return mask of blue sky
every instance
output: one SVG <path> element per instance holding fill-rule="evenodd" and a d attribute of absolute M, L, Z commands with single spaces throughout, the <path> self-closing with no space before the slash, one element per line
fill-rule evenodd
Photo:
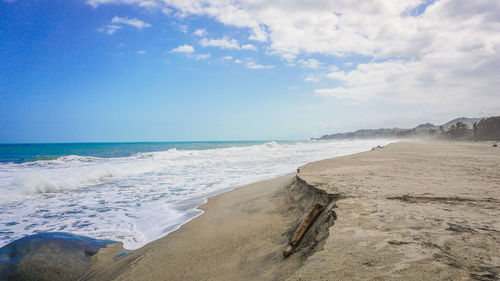
<path fill-rule="evenodd" d="M 400 24 L 429 26 L 437 16 L 456 21 L 456 12 L 445 2 L 408 1 L 407 6 L 387 7 L 374 0 L 371 5 L 376 8 L 361 13 L 353 7 L 316 2 L 304 8 L 303 3 L 281 4 L 256 3 L 251 1 L 142 1 L 138 0 L 46 1 L 0 1 L 0 142 L 45 142 L 297 139 L 353 129 L 396 126 L 410 127 L 422 122 L 443 122 L 462 115 L 489 115 L 499 111 L 498 97 L 490 91 L 498 85 L 499 40 L 495 32 L 474 24 L 464 28 L 464 40 L 445 44 L 436 41 L 452 35 L 447 25 L 432 27 L 441 39 L 424 37 L 421 29 L 397 30 Z M 459 11 L 483 19 L 484 25 L 498 10 L 498 5 L 492 4 L 491 9 Z M 468 48 L 466 37 L 479 29 L 486 33 L 484 37 L 473 38 L 477 44 Z M 365 21 L 366 13 L 374 19 L 389 20 L 375 29 Z M 450 83 L 465 76 L 464 84 Z M 483 84 L 481 88 L 466 85 Z M 472 67 L 470 61 L 481 62 Z"/>

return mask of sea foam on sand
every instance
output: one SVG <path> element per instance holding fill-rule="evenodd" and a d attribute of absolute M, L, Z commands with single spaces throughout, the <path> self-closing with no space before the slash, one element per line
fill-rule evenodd
<path fill-rule="evenodd" d="M 39 232 L 61 231 L 124 242 L 124 248 L 135 249 L 167 234 L 201 213 L 196 207 L 205 202 L 207 196 L 228 189 L 292 172 L 299 166 L 312 161 L 366 151 L 377 145 L 385 145 L 395 140 L 356 140 L 352 141 L 283 143 L 271 142 L 260 145 L 199 150 L 171 150 L 159 152 L 139 153 L 130 157 L 106 158 L 83 156 L 65 156 L 54 160 L 30 162 L 20 164 L 6 163 L 0 164 L 0 235 L 0 246 L 27 235 Z"/>

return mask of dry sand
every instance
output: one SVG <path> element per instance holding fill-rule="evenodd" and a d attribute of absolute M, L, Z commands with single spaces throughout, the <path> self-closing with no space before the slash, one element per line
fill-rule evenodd
<path fill-rule="evenodd" d="M 493 148 L 490 143 L 444 142 L 400 142 L 365 153 L 311 163 L 300 168 L 300 173 L 254 184 L 210 198 L 201 208 L 207 212 L 165 237 L 118 258 L 112 258 L 123 251 L 118 244 L 100 251 L 94 258 L 94 264 L 82 280 L 389 280 L 499 280 L 500 269 L 500 148 Z M 327 204 L 327 208 L 307 233 L 296 252 L 285 260 L 281 254 L 304 213 L 317 200 Z"/>

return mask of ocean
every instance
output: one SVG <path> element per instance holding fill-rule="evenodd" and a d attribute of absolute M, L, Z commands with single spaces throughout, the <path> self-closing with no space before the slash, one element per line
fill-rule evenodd
<path fill-rule="evenodd" d="M 161 238 L 203 212 L 196 208 L 205 202 L 209 196 L 254 182 L 271 178 L 293 172 L 300 166 L 309 162 L 366 151 L 378 145 L 385 145 L 395 140 L 370 140 L 328 141 L 255 141 L 116 143 L 21 144 L 0 144 L 0 247 L 24 236 L 42 232 L 67 232 L 96 238 L 123 242 L 125 249 L 136 249 L 151 241 Z"/>

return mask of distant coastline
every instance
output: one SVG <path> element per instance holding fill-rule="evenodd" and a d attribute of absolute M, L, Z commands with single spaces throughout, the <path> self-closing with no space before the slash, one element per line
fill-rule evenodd
<path fill-rule="evenodd" d="M 454 119 L 441 125 L 435 125 L 431 123 L 425 123 L 409 129 L 399 128 L 361 129 L 353 132 L 337 133 L 326 135 L 316 138 L 312 137 L 311 140 L 333 140 L 356 139 L 391 138 L 434 138 L 462 140 L 496 140 L 500 139 L 500 116 L 495 117 L 488 117 L 472 118 L 462 117 Z"/>

